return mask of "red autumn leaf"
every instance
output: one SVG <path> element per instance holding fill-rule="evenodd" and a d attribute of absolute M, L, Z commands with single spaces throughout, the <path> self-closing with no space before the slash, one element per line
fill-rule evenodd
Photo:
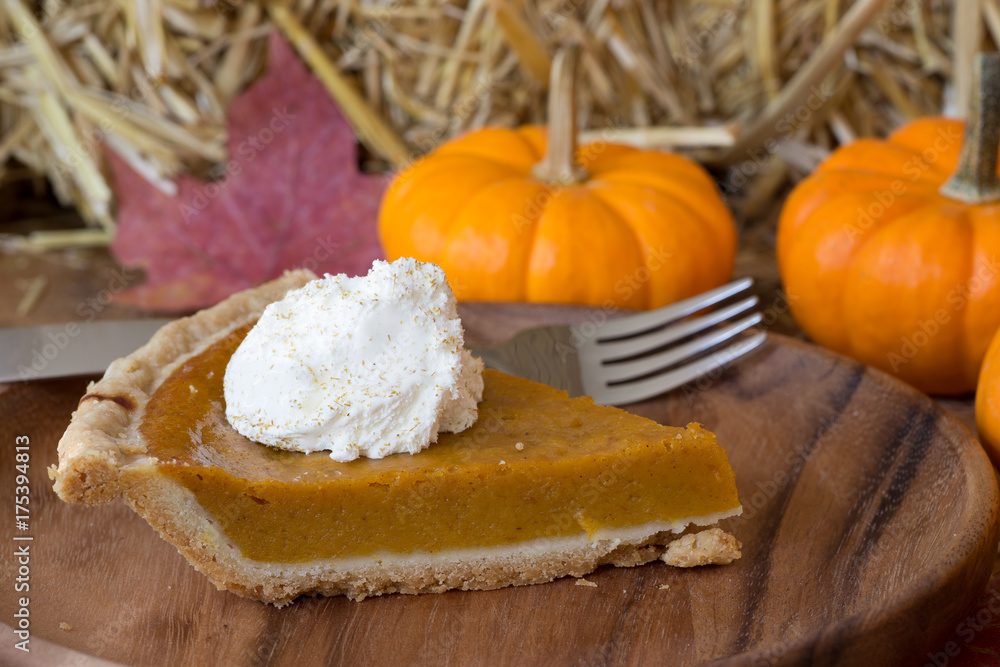
<path fill-rule="evenodd" d="M 277 32 L 271 36 L 268 69 L 265 75 L 234 100 L 228 111 L 228 160 L 223 177 L 211 182 L 183 176 L 176 181 L 177 193 L 171 197 L 149 183 L 123 160 L 109 151 L 118 205 L 118 228 L 111 252 L 124 266 L 145 268 L 147 281 L 118 295 L 121 300 L 143 308 L 174 311 L 192 310 L 213 304 L 233 293 L 275 277 L 291 267 L 306 267 L 318 273 L 366 274 L 373 260 L 383 257 L 377 236 L 377 211 L 386 180 L 357 172 L 356 138 L 337 106 Z"/>

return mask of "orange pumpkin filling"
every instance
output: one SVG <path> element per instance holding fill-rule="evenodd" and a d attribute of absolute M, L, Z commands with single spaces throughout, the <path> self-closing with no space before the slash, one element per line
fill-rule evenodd
<path fill-rule="evenodd" d="M 669 522 L 730 512 L 739 506 L 734 477 L 725 453 L 711 434 L 694 424 L 685 429 L 664 426 L 618 409 L 597 406 L 588 398 L 568 399 L 562 391 L 487 369 L 479 419 L 470 429 L 458 434 L 442 434 L 438 442 L 417 455 L 400 454 L 339 464 L 323 452 L 308 454 L 275 450 L 240 436 L 226 421 L 223 394 L 224 369 L 247 329 L 232 334 L 183 364 L 153 393 L 140 428 L 159 469 L 187 487 L 248 559 L 287 563 L 388 553 L 402 554 L 510 545 L 540 538 L 569 537 L 656 522 Z"/>

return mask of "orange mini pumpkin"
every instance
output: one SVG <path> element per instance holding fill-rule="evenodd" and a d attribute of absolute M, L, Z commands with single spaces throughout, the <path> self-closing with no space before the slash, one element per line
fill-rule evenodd
<path fill-rule="evenodd" d="M 576 128 L 572 109 L 575 49 L 558 52 L 553 64 L 548 138 L 544 127 L 487 128 L 446 143 L 398 175 L 386 193 L 380 215 L 380 235 L 388 259 L 410 256 L 442 266 L 458 299 L 571 303 L 638 308 L 653 308 L 725 283 L 732 274 L 737 240 L 732 216 L 722 201 L 714 182 L 700 166 L 682 156 L 602 142 L 575 147 Z"/>
<path fill-rule="evenodd" d="M 885 141 L 862 139 L 836 151 L 791 193 L 781 213 L 777 241 L 778 263 L 792 313 L 804 331 L 818 343 L 888 371 L 931 394 L 959 394 L 973 391 L 988 342 L 1000 324 L 1000 212 L 997 166 L 1000 101 L 996 95 L 1000 68 L 996 58 L 977 63 L 980 84 L 967 127 L 952 119 L 922 119 L 905 126 Z"/>
<path fill-rule="evenodd" d="M 978 381 L 975 400 L 975 415 L 979 437 L 994 466 L 1000 467 L 1000 330 L 994 336 L 986 352 Z"/>

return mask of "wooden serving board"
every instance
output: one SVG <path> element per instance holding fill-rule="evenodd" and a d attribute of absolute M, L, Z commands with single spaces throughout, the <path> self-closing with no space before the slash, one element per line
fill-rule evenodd
<path fill-rule="evenodd" d="M 926 397 L 880 373 L 793 339 L 774 335 L 760 350 L 712 377 L 630 409 L 672 425 L 698 421 L 717 433 L 735 469 L 746 513 L 724 523 L 744 543 L 743 558 L 730 566 L 682 570 L 657 563 L 630 569 L 604 568 L 587 577 L 596 587 L 577 586 L 573 578 L 538 586 L 420 596 L 393 595 L 353 602 L 344 598 L 305 598 L 282 610 L 218 591 L 140 519 L 120 503 L 94 508 L 64 504 L 55 497 L 44 469 L 56 460 L 55 445 L 84 389 L 86 378 L 0 386 L 0 469 L 7 510 L 1 514 L 8 545 L 0 551 L 6 593 L 0 597 L 2 620 L 9 624 L 17 608 L 15 547 L 30 543 L 30 655 L 16 651 L 12 627 L 0 628 L 0 664 L 173 666 L 177 665 L 492 664 L 596 665 L 600 664 L 877 665 L 914 662 L 940 646 L 985 587 L 993 563 L 998 534 L 998 489 L 989 461 L 966 429 Z M 604 318 L 608 313 L 585 309 L 471 304 L 461 309 L 471 343 L 501 339 L 524 327 L 545 322 Z M 14 524 L 14 445 L 18 435 L 30 438 L 30 529 L 18 532 Z M 31 542 L 11 542 L 13 535 L 32 536 Z"/>

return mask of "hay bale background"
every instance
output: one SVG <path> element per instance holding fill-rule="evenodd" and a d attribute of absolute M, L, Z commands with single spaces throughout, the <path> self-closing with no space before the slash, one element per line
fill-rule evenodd
<path fill-rule="evenodd" d="M 76 207 L 93 229 L 34 237 L 37 245 L 107 243 L 114 230 L 114 205 L 101 154 L 107 145 L 168 190 L 170 176 L 184 171 L 207 175 L 225 159 L 225 113 L 228 102 L 261 72 L 266 58 L 266 37 L 276 25 L 301 49 L 313 41 L 334 76 L 346 75 L 361 94 L 356 101 L 335 95 L 352 119 L 376 119 L 374 130 L 360 133 L 377 169 L 398 167 L 454 135 L 482 125 L 544 122 L 546 73 L 557 46 L 570 40 L 583 44 L 580 123 L 585 135 L 646 146 L 677 147 L 712 166 L 730 202 L 741 216 L 751 215 L 783 187 L 809 171 L 833 146 L 860 136 L 883 135 L 912 117 L 962 109 L 975 52 L 1000 40 L 1000 0 L 477 0 L 301 0 L 286 7 L 257 0 L 34 0 L 3 0 L 0 9 L 0 156 L 4 180 L 24 176 L 12 160 L 47 178 L 61 201 Z"/>

